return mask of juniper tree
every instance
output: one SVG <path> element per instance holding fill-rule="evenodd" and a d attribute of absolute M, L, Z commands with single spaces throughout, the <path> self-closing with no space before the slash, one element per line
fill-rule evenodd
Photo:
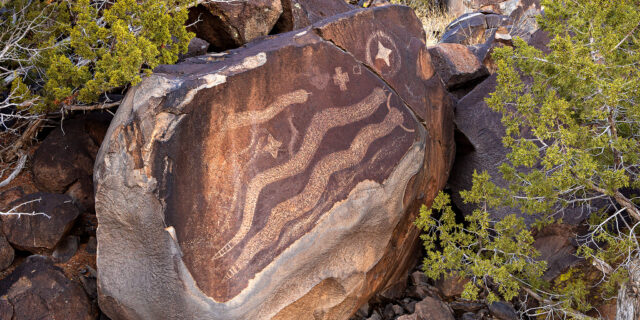
<path fill-rule="evenodd" d="M 431 209 L 422 208 L 417 224 L 427 232 L 423 236 L 427 250 L 425 268 L 431 278 L 454 272 L 472 278 L 465 291 L 465 297 L 474 299 L 481 290 L 488 291 L 487 300 L 518 298 L 523 292 L 539 301 L 539 307 L 529 310 L 531 314 L 585 319 L 584 312 L 591 310 L 594 297 L 618 299 L 618 319 L 640 319 L 640 247 L 638 243 L 640 219 L 640 199 L 637 195 L 640 188 L 640 7 L 638 0 L 543 0 L 544 14 L 538 18 L 539 25 L 550 34 L 549 53 L 545 53 L 516 38 L 513 47 L 498 48 L 493 56 L 497 65 L 497 88 L 486 100 L 489 107 L 501 114 L 506 133 L 502 142 L 510 151 L 507 162 L 499 167 L 508 187 L 498 188 L 486 173 L 474 174 L 472 189 L 461 194 L 465 201 L 477 204 L 477 209 L 461 223 L 456 223 L 445 195 L 440 195 Z M 562 222 L 563 208 L 582 207 L 588 212 L 589 233 L 579 238 L 581 245 L 577 253 L 601 273 L 602 281 L 591 281 L 584 270 L 572 269 L 549 284 L 539 280 L 546 267 L 544 262 L 537 261 L 531 233 L 516 213 L 534 214 L 539 217 L 534 227 L 541 228 L 553 222 Z M 514 214 L 501 221 L 491 221 L 491 210 L 504 206 L 514 208 Z M 442 216 L 436 219 L 432 209 L 442 211 Z"/>
<path fill-rule="evenodd" d="M 114 106 L 119 103 L 112 93 L 122 93 L 128 86 L 137 84 L 145 74 L 149 74 L 157 65 L 176 63 L 179 53 L 184 53 L 193 34 L 186 31 L 187 9 L 194 1 L 186 0 L 7 0 L 0 3 L 0 169 L 7 169 L 7 163 L 16 163 L 14 172 L 20 168 L 16 157 L 25 143 L 34 136 L 43 121 L 43 115 L 51 112 L 93 109 L 97 107 Z M 0 170 L 0 179 L 6 171 Z"/>

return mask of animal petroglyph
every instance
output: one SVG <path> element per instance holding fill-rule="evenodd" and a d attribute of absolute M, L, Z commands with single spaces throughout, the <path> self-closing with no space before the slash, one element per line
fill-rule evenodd
<path fill-rule="evenodd" d="M 305 133 L 298 151 L 286 162 L 258 174 L 250 180 L 245 192 L 246 196 L 244 204 L 240 226 L 233 238 L 218 250 L 212 259 L 217 259 L 223 256 L 243 240 L 251 228 L 259 195 L 263 188 L 270 184 L 298 174 L 306 169 L 317 150 L 325 134 L 332 128 L 346 125 L 363 119 L 373 114 L 385 100 L 385 91 L 381 88 L 374 88 L 370 94 L 358 103 L 345 107 L 338 107 L 328 108 L 314 115 Z M 245 113 L 241 116 L 232 115 L 226 119 L 236 121 L 240 118 L 248 119 L 246 125 L 255 119 L 268 120 L 266 111 L 254 111 L 258 116 Z M 268 113 L 272 116 L 277 114 L 273 111 Z M 224 124 L 224 128 L 229 128 L 230 124 Z M 284 104 L 273 103 L 279 106 Z M 278 110 L 273 106 L 273 110 Z"/>
<path fill-rule="evenodd" d="M 391 108 L 382 122 L 368 125 L 362 128 L 352 142 L 349 149 L 335 152 L 326 156 L 313 168 L 311 176 L 303 191 L 297 195 L 275 206 L 272 210 L 267 225 L 248 241 L 236 262 L 227 275 L 231 276 L 247 266 L 255 254 L 271 245 L 273 239 L 277 239 L 283 227 L 289 222 L 298 218 L 315 207 L 318 203 L 329 182 L 330 177 L 336 172 L 354 166 L 361 162 L 370 146 L 375 140 L 387 135 L 395 128 L 401 125 L 404 121 L 402 113 L 396 108 Z"/>
<path fill-rule="evenodd" d="M 300 104 L 306 102 L 310 93 L 304 90 L 297 90 L 290 93 L 277 97 L 276 101 L 263 110 L 249 111 L 238 113 L 234 113 L 227 116 L 227 117 L 221 126 L 221 131 L 232 130 L 241 127 L 263 123 L 270 120 L 286 108 L 294 104 Z"/>
<path fill-rule="evenodd" d="M 365 56 L 367 64 L 383 75 L 389 77 L 394 76 L 400 69 L 402 62 L 400 52 L 392 38 L 389 35 L 382 31 L 377 31 L 369 37 L 366 43 Z M 376 60 L 381 60 L 384 64 L 381 66 L 376 64 Z"/>

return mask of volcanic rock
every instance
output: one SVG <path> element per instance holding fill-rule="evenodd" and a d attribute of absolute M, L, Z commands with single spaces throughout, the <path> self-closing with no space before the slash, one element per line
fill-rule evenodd
<path fill-rule="evenodd" d="M 215 50 L 220 51 L 241 46 L 259 37 L 269 34 L 282 13 L 282 5 L 280 0 L 254 0 L 250 1 L 207 1 L 189 9 L 188 29 L 196 34 L 196 37 L 200 38 L 211 44 Z"/>
<path fill-rule="evenodd" d="M 10 204 L 10 207 L 16 207 L 21 204 L 14 212 L 22 214 L 5 215 L 1 216 L 3 231 L 9 242 L 17 249 L 29 251 L 35 253 L 40 253 L 53 250 L 63 237 L 68 233 L 79 213 L 78 208 L 73 204 L 73 200 L 67 195 L 44 193 L 34 193 L 21 198 Z"/>
<path fill-rule="evenodd" d="M 127 94 L 111 126 L 97 160 L 95 173 L 98 251 L 98 289 L 101 309 L 113 319 L 198 318 L 231 319 L 275 318 L 280 319 L 340 319 L 349 317 L 375 293 L 405 278 L 418 244 L 418 230 L 412 224 L 421 203 L 430 203 L 446 181 L 453 150 L 451 101 L 433 70 L 417 18 L 406 6 L 385 6 L 340 15 L 308 28 L 260 40 L 228 53 L 191 58 L 178 65 L 160 67 Z M 428 133 L 415 116 L 414 112 L 427 123 Z"/>
<path fill-rule="evenodd" d="M 1 232 L 0 235 L 0 271 L 4 270 L 11 265 L 14 259 L 14 257 L 15 253 L 13 248 L 9 243 L 6 238 Z"/>
<path fill-rule="evenodd" d="M 449 43 L 442 43 L 428 49 L 437 72 L 449 90 L 459 88 L 474 82 L 479 82 L 489 74 L 486 68 L 470 50 L 464 45 Z"/>
<path fill-rule="evenodd" d="M 73 319 L 84 320 L 94 319 L 97 315 L 90 303 L 85 292 L 80 285 L 66 278 L 61 269 L 52 265 L 51 261 L 42 256 L 35 255 L 30 257 L 5 278 L 0 281 L 0 319 Z"/>
<path fill-rule="evenodd" d="M 100 114 L 91 114 L 80 118 L 65 121 L 62 126 L 55 129 L 46 137 L 34 154 L 32 169 L 34 180 L 40 190 L 55 193 L 68 193 L 81 208 L 89 210 L 93 209 L 93 187 L 91 181 L 94 161 L 103 137 L 109 124 L 110 117 Z"/>

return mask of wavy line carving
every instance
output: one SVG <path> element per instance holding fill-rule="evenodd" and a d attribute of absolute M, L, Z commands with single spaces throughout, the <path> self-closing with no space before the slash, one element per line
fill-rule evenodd
<path fill-rule="evenodd" d="M 242 253 L 227 274 L 228 278 L 248 265 L 254 255 L 271 244 L 270 240 L 276 239 L 284 225 L 311 210 L 316 206 L 327 185 L 332 174 L 341 170 L 354 166 L 361 162 L 370 146 L 374 141 L 387 135 L 395 128 L 401 125 L 405 121 L 402 114 L 397 108 L 392 108 L 381 123 L 368 125 L 360 130 L 352 142 L 349 149 L 335 152 L 326 156 L 314 167 L 309 181 L 301 193 L 279 204 L 272 209 L 267 225 L 252 238 L 243 249 Z"/>
<path fill-rule="evenodd" d="M 366 118 L 375 112 L 380 104 L 385 101 L 385 91 L 381 88 L 374 88 L 372 93 L 359 102 L 347 107 L 328 108 L 314 115 L 302 141 L 299 151 L 287 162 L 279 166 L 271 168 L 255 176 L 250 182 L 245 192 L 246 198 L 240 227 L 234 237 L 218 250 L 211 260 L 215 260 L 223 256 L 244 239 L 251 227 L 259 194 L 264 187 L 272 183 L 300 173 L 306 169 L 326 132 L 332 128 L 345 125 Z M 246 123 L 256 122 L 256 118 L 264 122 L 269 120 L 269 115 L 273 117 L 283 109 L 274 108 L 269 111 L 259 111 L 254 115 L 248 112 L 230 116 L 224 126 L 224 130 L 249 125 Z"/>

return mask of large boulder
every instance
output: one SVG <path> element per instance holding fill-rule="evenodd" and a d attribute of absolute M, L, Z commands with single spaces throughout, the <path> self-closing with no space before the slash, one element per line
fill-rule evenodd
<path fill-rule="evenodd" d="M 446 180 L 453 150 L 452 105 L 432 66 L 424 42 L 422 29 L 402 25 L 420 26 L 414 14 L 408 7 L 388 6 L 350 12 L 305 29 L 257 41 L 226 54 L 197 57 L 175 66 L 163 66 L 127 94 L 112 123 L 95 165 L 96 207 L 98 218 L 98 286 L 101 309 L 112 319 L 186 318 L 191 319 L 291 319 L 295 318 L 346 319 L 374 294 L 405 277 L 420 233 L 412 224 L 420 204 L 431 202 Z M 427 123 L 426 131 L 415 115 Z"/>
<path fill-rule="evenodd" d="M 81 285 L 68 279 L 58 267 L 54 266 L 50 260 L 42 256 L 35 255 L 30 257 L 5 278 L 0 281 L 0 320 L 23 319 L 65 319 L 90 320 L 97 318 L 97 311 L 91 304 Z"/>

